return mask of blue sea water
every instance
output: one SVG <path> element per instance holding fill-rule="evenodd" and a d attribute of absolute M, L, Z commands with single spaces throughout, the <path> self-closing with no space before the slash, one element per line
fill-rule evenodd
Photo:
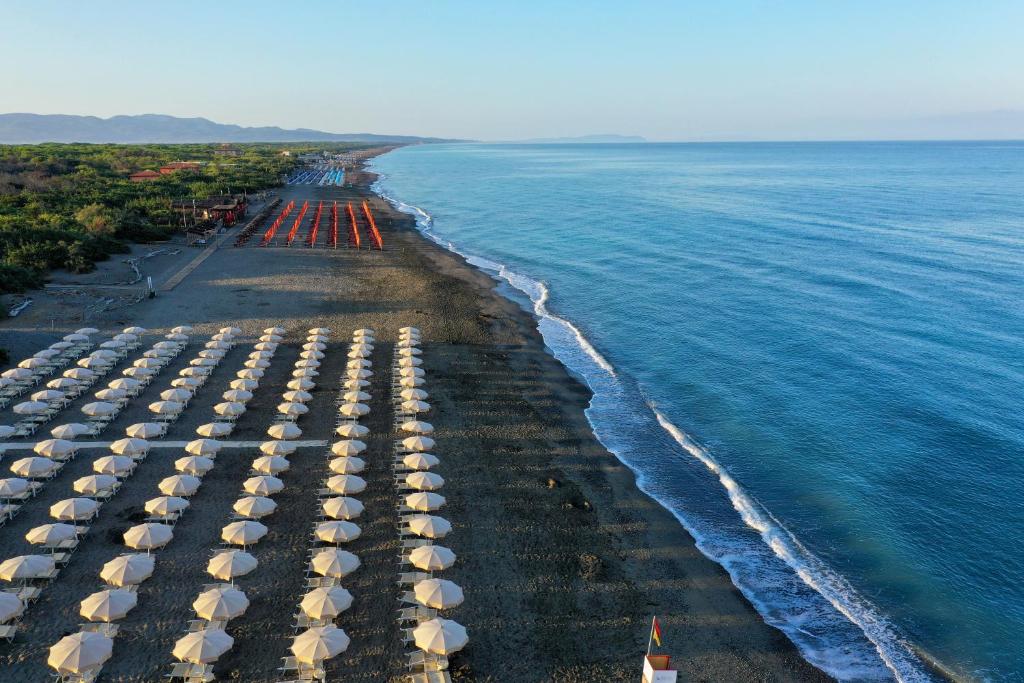
<path fill-rule="evenodd" d="M 972 680 L 1024 681 L 1024 354 L 1024 143 L 957 143 L 648 144 L 642 145 L 433 145 L 403 148 L 375 160 L 380 190 L 418 219 L 423 230 L 530 297 L 549 348 L 595 390 L 588 415 L 599 438 L 637 473 L 640 486 L 674 513 L 706 555 L 721 563 L 767 621 L 786 632 L 810 662 L 843 680 L 935 681 L 926 660 Z"/>

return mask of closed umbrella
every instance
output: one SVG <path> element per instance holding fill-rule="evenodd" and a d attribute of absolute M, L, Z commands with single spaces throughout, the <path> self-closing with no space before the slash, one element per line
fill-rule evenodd
<path fill-rule="evenodd" d="M 350 423 L 339 426 L 335 431 L 336 434 L 344 438 L 351 438 L 364 437 L 369 434 L 369 428 L 363 425 L 353 424 Z"/>
<path fill-rule="evenodd" d="M 405 483 L 409 486 L 417 490 L 426 491 L 433 491 L 442 488 L 444 484 L 444 479 L 436 473 L 416 471 L 405 476 Z"/>
<path fill-rule="evenodd" d="M 357 569 L 360 565 L 360 561 L 357 556 L 349 552 L 334 548 L 319 550 L 311 559 L 311 567 L 316 574 L 330 578 L 343 578 Z"/>
<path fill-rule="evenodd" d="M 219 415 L 232 417 L 233 416 L 238 416 L 244 413 L 246 409 L 245 404 L 229 401 L 220 403 L 214 406 L 214 411 Z"/>
<path fill-rule="evenodd" d="M 113 641 L 108 637 L 99 633 L 87 631 L 83 631 L 65 637 L 61 639 L 49 649 L 47 664 L 63 676 L 87 674 L 100 668 L 111 657 Z"/>
<path fill-rule="evenodd" d="M 423 571 L 437 571 L 450 568 L 454 563 L 456 559 L 456 554 L 444 546 L 432 545 L 425 545 L 413 549 L 409 554 L 409 561 L 415 567 Z"/>
<path fill-rule="evenodd" d="M 332 444 L 331 451 L 334 455 L 341 456 L 351 456 L 356 455 L 365 451 L 367 447 L 364 442 L 357 440 L 342 440 Z"/>
<path fill-rule="evenodd" d="M 5 497 L 13 497 L 18 496 L 26 492 L 29 488 L 29 482 L 25 479 L 13 477 L 9 478 L 0 479 L 0 498 Z"/>
<path fill-rule="evenodd" d="M 232 425 L 227 423 L 218 422 L 204 424 L 197 428 L 196 433 L 201 436 L 205 437 L 218 438 L 230 435 L 232 431 Z"/>
<path fill-rule="evenodd" d="M 262 496 L 247 496 L 239 499 L 233 504 L 233 510 L 240 516 L 254 519 L 258 519 L 267 516 L 275 511 L 277 505 L 272 499 Z"/>
<path fill-rule="evenodd" d="M 193 396 L 193 392 L 187 390 L 183 388 L 174 388 L 161 392 L 160 398 L 165 401 L 184 402 L 190 400 Z"/>
<path fill-rule="evenodd" d="M 254 544 L 264 537 L 268 533 L 268 528 L 260 522 L 249 520 L 241 520 L 229 524 L 222 528 L 221 538 L 224 542 L 245 547 Z"/>
<path fill-rule="evenodd" d="M 336 474 L 357 474 L 361 472 L 365 469 L 365 461 L 357 457 L 352 456 L 350 457 L 340 457 L 331 459 L 329 463 L 329 469 Z"/>
<path fill-rule="evenodd" d="M 234 379 L 229 384 L 230 388 L 235 390 L 252 391 L 258 387 L 258 382 L 254 379 Z"/>
<path fill-rule="evenodd" d="M 419 603 L 431 608 L 442 610 L 450 609 L 462 604 L 464 597 L 461 587 L 449 580 L 432 578 L 417 582 L 413 588 L 414 597 Z"/>
<path fill-rule="evenodd" d="M 431 654 L 448 655 L 463 649 L 468 642 L 468 636 L 465 628 L 456 622 L 440 618 L 436 618 L 419 624 L 413 631 L 413 636 L 416 647 Z"/>
<path fill-rule="evenodd" d="M 417 492 L 405 496 L 405 505 L 410 508 L 417 511 L 424 512 L 434 511 L 439 509 L 445 505 L 446 499 L 440 494 L 429 492 Z"/>
<path fill-rule="evenodd" d="M 132 424 L 125 430 L 128 437 L 139 439 L 148 439 L 162 436 L 166 430 L 165 426 L 157 423 L 149 422 Z"/>
<path fill-rule="evenodd" d="M 145 501 L 144 508 L 148 514 L 162 517 L 182 512 L 189 507 L 190 503 L 184 498 L 176 496 L 161 496 Z"/>
<path fill-rule="evenodd" d="M 318 587 L 305 594 L 300 603 L 300 608 L 305 615 L 311 619 L 316 620 L 334 619 L 352 605 L 353 597 L 349 591 L 339 586 Z"/>
<path fill-rule="evenodd" d="M 179 496 L 188 497 L 195 494 L 201 484 L 201 480 L 193 475 L 183 474 L 179 474 L 166 477 L 158 483 L 158 488 L 163 494 L 171 496 Z"/>
<path fill-rule="evenodd" d="M 90 622 L 103 622 L 108 623 L 125 617 L 137 604 L 137 592 L 121 589 L 105 589 L 92 594 L 81 601 L 79 614 Z"/>
<path fill-rule="evenodd" d="M 81 477 L 73 482 L 73 490 L 87 496 L 94 496 L 112 490 L 120 481 L 112 475 L 100 474 Z"/>
<path fill-rule="evenodd" d="M 182 473 L 199 477 L 203 476 L 212 469 L 214 465 L 214 461 L 207 457 L 203 456 L 187 456 L 177 459 L 174 463 L 175 470 Z"/>
<path fill-rule="evenodd" d="M 207 565 L 207 573 L 217 579 L 225 581 L 233 581 L 236 577 L 251 573 L 258 565 L 258 561 L 253 555 L 241 550 L 227 550 L 217 554 L 210 559 Z"/>
<path fill-rule="evenodd" d="M 299 663 L 314 666 L 325 660 L 335 657 L 349 648 L 350 639 L 341 628 L 331 625 L 327 626 L 310 628 L 295 637 L 290 649 Z"/>
<path fill-rule="evenodd" d="M 361 534 L 361 530 L 359 526 L 351 522 L 343 520 L 334 520 L 319 523 L 315 530 L 315 534 L 318 539 L 326 543 L 331 543 L 335 544 L 349 542 L 358 538 Z"/>
<path fill-rule="evenodd" d="M 24 613 L 25 606 L 21 599 L 15 594 L 4 592 L 0 592 L 0 624 L 5 624 Z"/>
<path fill-rule="evenodd" d="M 13 408 L 13 412 L 20 415 L 34 415 L 42 413 L 49 409 L 48 403 L 40 401 L 27 401 L 16 404 Z"/>
<path fill-rule="evenodd" d="M 75 444 L 70 441 L 62 439 L 48 439 L 39 442 L 34 446 L 33 451 L 37 454 L 52 458 L 63 458 L 75 452 L 76 448 Z"/>
<path fill-rule="evenodd" d="M 267 496 L 280 492 L 284 486 L 283 481 L 279 478 L 267 475 L 262 475 L 247 479 L 243 484 L 244 491 L 252 495 Z"/>
<path fill-rule="evenodd" d="M 297 378 L 289 381 L 286 385 L 288 389 L 295 391 L 307 391 L 314 388 L 316 385 L 312 380 L 305 378 Z"/>
<path fill-rule="evenodd" d="M 120 587 L 140 584 L 151 576 L 155 567 L 155 558 L 149 555 L 141 554 L 131 554 L 119 556 L 103 565 L 100 574 L 100 578 L 109 585 Z"/>
<path fill-rule="evenodd" d="M 189 442 L 185 447 L 185 451 L 193 455 L 210 456 L 214 456 L 220 451 L 223 446 L 221 442 L 210 439 L 199 439 Z"/>
<path fill-rule="evenodd" d="M 430 468 L 438 465 L 440 461 L 436 456 L 428 453 L 412 453 L 404 457 L 402 461 L 405 466 L 411 469 L 418 470 L 429 470 Z"/>
<path fill-rule="evenodd" d="M 274 440 L 262 443 L 259 450 L 266 455 L 274 455 L 286 457 L 294 453 L 297 447 L 293 444 L 283 441 Z"/>
<path fill-rule="evenodd" d="M 158 523 L 144 523 L 129 528 L 123 535 L 124 542 L 129 548 L 148 551 L 153 549 L 162 547 L 170 542 L 173 537 L 173 532 L 170 526 Z"/>
<path fill-rule="evenodd" d="M 24 581 L 47 577 L 51 575 L 56 567 L 53 557 L 46 555 L 23 555 L 8 559 L 0 564 L 0 580 L 11 582 L 16 581 Z"/>
<path fill-rule="evenodd" d="M 422 452 L 431 450 L 436 445 L 433 439 L 423 436 L 413 436 L 405 438 L 401 442 L 401 444 L 406 450 Z"/>
<path fill-rule="evenodd" d="M 31 529 L 26 533 L 25 537 L 28 542 L 34 545 L 40 545 L 46 547 L 54 547 L 71 540 L 77 538 L 77 528 L 73 525 L 59 522 L 57 523 L 49 523 L 37 526 Z"/>
<path fill-rule="evenodd" d="M 58 469 L 58 464 L 49 458 L 33 456 L 17 460 L 11 464 L 10 468 L 11 472 L 18 476 L 31 479 L 36 478 L 42 478 L 48 476 Z"/>
<path fill-rule="evenodd" d="M 273 455 L 269 456 L 265 455 L 252 460 L 252 469 L 257 473 L 275 475 L 288 470 L 290 466 L 289 462 L 285 457 Z"/>
<path fill-rule="evenodd" d="M 62 521 L 78 521 L 87 520 L 93 517 L 101 506 L 98 502 L 92 499 L 83 497 L 75 497 L 62 500 L 52 505 L 49 509 L 49 513 L 52 518 Z"/>
<path fill-rule="evenodd" d="M 223 399 L 228 402 L 246 403 L 254 397 L 252 391 L 232 389 L 227 391 L 222 394 Z"/>
<path fill-rule="evenodd" d="M 401 426 L 401 431 L 417 434 L 431 434 L 434 430 L 433 426 L 429 423 L 417 420 L 404 422 Z"/>
<path fill-rule="evenodd" d="M 135 457 L 146 454 L 150 448 L 149 442 L 145 438 L 129 437 L 117 440 L 111 443 L 110 450 L 115 454 Z M 153 432 L 147 428 L 133 431 L 140 432 Z M 141 425 L 133 425 L 133 427 L 138 427 Z"/>
<path fill-rule="evenodd" d="M 363 402 L 371 400 L 371 396 L 369 393 L 362 391 L 351 391 L 344 393 L 342 398 L 347 402 L 354 403 Z"/>
<path fill-rule="evenodd" d="M 277 406 L 278 413 L 291 417 L 294 417 L 305 414 L 309 412 L 309 408 L 305 405 L 301 403 L 291 402 L 283 402 Z"/>
<path fill-rule="evenodd" d="M 411 532 L 417 535 L 425 538 L 436 539 L 444 538 L 451 530 L 451 524 L 445 519 L 434 515 L 424 514 L 419 514 L 411 517 L 407 520 L 408 525 Z"/>
<path fill-rule="evenodd" d="M 358 417 L 367 415 L 370 411 L 369 406 L 362 403 L 344 403 L 339 408 L 339 412 L 346 417 Z"/>
<path fill-rule="evenodd" d="M 234 642 L 233 638 L 222 629 L 204 629 L 199 631 L 191 632 L 176 641 L 172 654 L 181 661 L 197 664 L 206 664 L 214 662 L 232 647 Z"/>
<path fill-rule="evenodd" d="M 267 430 L 267 433 L 272 439 L 287 440 L 297 439 L 302 434 L 302 430 L 293 423 L 282 423 L 273 425 Z"/>
<path fill-rule="evenodd" d="M 327 486 L 332 492 L 344 495 L 355 494 L 362 492 L 366 487 L 366 482 L 362 478 L 355 475 L 336 475 L 329 478 L 326 483 Z"/>
<path fill-rule="evenodd" d="M 364 504 L 354 498 L 338 496 L 325 499 L 322 504 L 323 510 L 325 515 L 334 519 L 353 519 L 359 517 L 364 510 Z"/>
<path fill-rule="evenodd" d="M 110 456 L 103 456 L 94 460 L 92 465 L 93 471 L 99 474 L 105 474 L 120 477 L 127 475 L 134 469 L 135 461 L 131 458 L 126 456 L 116 455 Z"/>
<path fill-rule="evenodd" d="M 210 621 L 216 620 L 220 621 L 233 619 L 244 614 L 249 605 L 249 601 L 243 592 L 234 588 L 214 588 L 200 593 L 192 605 L 197 615 L 202 619 Z"/>

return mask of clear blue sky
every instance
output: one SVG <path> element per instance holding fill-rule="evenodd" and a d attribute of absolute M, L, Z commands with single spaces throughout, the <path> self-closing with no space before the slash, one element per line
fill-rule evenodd
<path fill-rule="evenodd" d="M 605 133 L 638 134 L 654 139 L 873 137 L 894 121 L 998 110 L 1024 111 L 1024 0 L 861 0 L 613 2 L 395 0 L 390 2 L 178 0 L 172 2 L 46 1 L 7 2 L 0 10 L 0 111 L 85 114 L 162 113 L 250 125 L 306 127 L 339 132 L 380 132 L 496 139 Z"/>

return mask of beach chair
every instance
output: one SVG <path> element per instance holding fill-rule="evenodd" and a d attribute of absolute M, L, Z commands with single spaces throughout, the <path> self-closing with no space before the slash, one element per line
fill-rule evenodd
<path fill-rule="evenodd" d="M 406 660 L 406 667 L 411 669 L 421 667 L 426 671 L 443 671 L 448 669 L 448 661 L 446 656 L 423 652 L 424 651 L 415 651 L 407 655 Z"/>
<path fill-rule="evenodd" d="M 399 608 L 398 622 L 414 622 L 418 624 L 437 617 L 437 610 L 420 606 L 413 607 Z"/>
<path fill-rule="evenodd" d="M 404 572 L 399 574 L 398 585 L 414 584 L 420 581 L 432 578 L 432 574 L 421 572 Z"/>
<path fill-rule="evenodd" d="M 429 671 L 410 674 L 408 681 L 411 683 L 451 683 L 450 674 L 446 671 Z"/>
<path fill-rule="evenodd" d="M 7 640 L 9 642 L 13 641 L 18 631 L 18 624 L 12 624 L 0 625 L 0 638 Z"/>
<path fill-rule="evenodd" d="M 119 626 L 113 623 L 95 622 L 90 622 L 88 623 L 80 624 L 80 631 L 98 633 L 104 635 L 109 638 L 115 638 L 119 630 Z"/>

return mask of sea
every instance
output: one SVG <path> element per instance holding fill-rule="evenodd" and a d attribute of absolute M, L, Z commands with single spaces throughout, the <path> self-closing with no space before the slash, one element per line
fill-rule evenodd
<path fill-rule="evenodd" d="M 1024 680 L 1024 142 L 816 143 L 521 145 L 460 144 L 407 146 L 373 160 L 380 193 L 415 217 L 423 233 L 497 277 L 502 291 L 533 310 L 550 351 L 595 392 L 587 414 L 600 441 L 636 473 L 640 487 L 674 514 L 706 556 L 722 565 L 767 623 L 783 631 L 811 663 L 842 681 Z"/>

